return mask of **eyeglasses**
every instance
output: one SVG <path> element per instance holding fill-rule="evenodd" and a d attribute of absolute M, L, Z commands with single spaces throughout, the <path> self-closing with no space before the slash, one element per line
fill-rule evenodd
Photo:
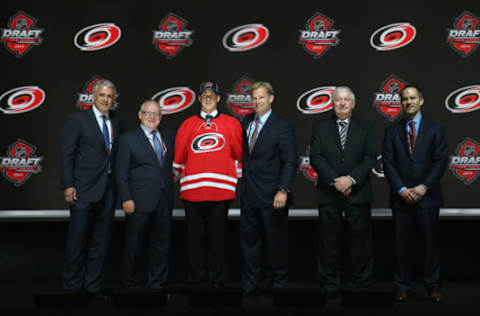
<path fill-rule="evenodd" d="M 199 98 L 206 99 L 210 99 L 214 100 L 218 97 L 217 96 L 216 94 L 204 94 L 199 96 L 201 97 Z"/>
<path fill-rule="evenodd" d="M 142 114 L 148 117 L 160 117 L 161 113 L 159 112 L 150 112 L 142 111 Z"/>

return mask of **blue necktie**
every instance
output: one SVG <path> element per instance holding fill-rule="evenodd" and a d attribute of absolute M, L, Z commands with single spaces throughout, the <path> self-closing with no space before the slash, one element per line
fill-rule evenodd
<path fill-rule="evenodd" d="M 151 133 L 152 135 L 154 147 L 155 152 L 157 157 L 161 167 L 162 165 L 163 167 L 163 149 L 161 144 L 157 136 L 155 135 L 157 134 L 156 131 L 152 131 Z"/>
<path fill-rule="evenodd" d="M 104 115 L 100 116 L 103 118 L 103 133 L 106 149 L 109 156 L 110 156 L 110 137 L 108 127 L 106 123 L 106 116 Z M 107 169 L 108 167 L 108 172 L 111 172 L 111 168 L 110 159 L 109 157 Z"/>

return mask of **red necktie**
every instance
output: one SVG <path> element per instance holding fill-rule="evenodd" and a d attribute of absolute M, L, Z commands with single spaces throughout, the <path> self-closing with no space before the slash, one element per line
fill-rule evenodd
<path fill-rule="evenodd" d="M 414 151 L 416 140 L 417 134 L 415 128 L 415 123 L 412 119 L 409 124 L 410 126 L 409 136 L 410 150 L 412 154 Z"/>

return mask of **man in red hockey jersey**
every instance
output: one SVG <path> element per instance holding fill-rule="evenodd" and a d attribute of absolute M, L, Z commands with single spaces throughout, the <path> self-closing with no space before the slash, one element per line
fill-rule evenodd
<path fill-rule="evenodd" d="M 188 234 L 189 280 L 192 287 L 202 287 L 210 284 L 214 287 L 223 287 L 225 282 L 225 239 L 229 204 L 235 197 L 237 181 L 237 170 L 242 158 L 242 129 L 238 120 L 228 115 L 219 113 L 217 106 L 220 100 L 219 86 L 213 81 L 207 81 L 200 84 L 199 99 L 201 106 L 200 113 L 189 118 L 182 123 L 177 132 L 175 147 L 175 154 L 173 166 L 176 172 L 181 174 L 180 181 L 180 199 L 184 202 Z M 208 243 L 204 242 L 207 237 Z"/>

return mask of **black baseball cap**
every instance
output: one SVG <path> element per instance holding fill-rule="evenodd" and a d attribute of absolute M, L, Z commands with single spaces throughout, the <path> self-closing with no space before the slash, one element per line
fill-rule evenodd
<path fill-rule="evenodd" d="M 219 87 L 217 83 L 213 81 L 207 81 L 201 83 L 199 91 L 199 94 L 202 94 L 204 91 L 209 90 L 213 92 L 218 95 L 219 93 Z"/>

